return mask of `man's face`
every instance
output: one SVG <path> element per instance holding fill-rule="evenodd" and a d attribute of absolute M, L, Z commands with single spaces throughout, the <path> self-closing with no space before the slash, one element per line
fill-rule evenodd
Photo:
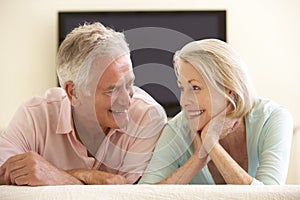
<path fill-rule="evenodd" d="M 95 98 L 95 107 L 97 119 L 99 123 L 105 134 L 107 134 L 110 128 L 120 128 L 127 125 L 128 119 L 128 111 L 133 93 L 133 83 L 135 78 L 133 73 L 131 60 L 129 55 L 125 55 L 118 58 L 111 63 L 106 69 L 100 78 L 96 89 Z M 95 60 L 94 65 L 101 64 L 101 60 Z"/>

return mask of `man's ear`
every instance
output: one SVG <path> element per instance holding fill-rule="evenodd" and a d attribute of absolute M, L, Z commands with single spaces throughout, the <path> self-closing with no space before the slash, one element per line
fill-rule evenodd
<path fill-rule="evenodd" d="M 70 101 L 72 102 L 72 98 L 77 95 L 73 93 L 75 93 L 75 86 L 73 82 L 71 81 L 67 81 L 66 83 L 65 81 L 64 88 Z"/>

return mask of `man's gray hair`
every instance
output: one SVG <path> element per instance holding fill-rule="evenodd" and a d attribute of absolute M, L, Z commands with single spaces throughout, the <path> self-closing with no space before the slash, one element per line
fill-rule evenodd
<path fill-rule="evenodd" d="M 86 23 L 76 28 L 70 33 L 66 36 L 65 40 L 61 44 L 57 56 L 57 73 L 61 87 L 65 87 L 65 83 L 68 81 L 72 81 L 76 85 L 79 87 L 84 88 L 86 87 L 88 76 L 89 71 L 94 60 L 98 55 L 107 56 L 114 55 L 116 51 L 120 52 L 129 53 L 130 51 L 124 35 L 123 33 L 114 30 L 105 26 L 98 22 L 94 22 L 96 23 L 88 24 Z"/>

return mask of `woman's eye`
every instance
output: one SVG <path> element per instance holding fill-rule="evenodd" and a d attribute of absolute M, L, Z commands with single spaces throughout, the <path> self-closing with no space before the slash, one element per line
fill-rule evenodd
<path fill-rule="evenodd" d="M 193 90 L 200 90 L 202 89 L 198 86 L 192 86 Z"/>

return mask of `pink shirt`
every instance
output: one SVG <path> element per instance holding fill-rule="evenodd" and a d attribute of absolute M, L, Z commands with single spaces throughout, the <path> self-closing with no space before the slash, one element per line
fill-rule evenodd
<path fill-rule="evenodd" d="M 133 123 L 129 122 L 127 129 L 128 134 L 118 129 L 112 129 L 102 142 L 98 150 L 97 158 L 101 157 L 100 161 L 88 156 L 86 147 L 76 138 L 72 121 L 71 109 L 71 105 L 63 88 L 52 88 L 46 91 L 44 97 L 36 97 L 27 102 L 19 108 L 6 130 L 0 137 L 0 166 L 10 157 L 14 155 L 30 151 L 34 151 L 38 153 L 51 163 L 57 167 L 65 170 L 81 168 L 90 169 L 97 169 L 112 173 L 124 175 L 128 183 L 135 183 L 144 171 L 151 158 L 154 147 L 166 122 L 166 115 L 162 107 L 154 101 L 152 97 L 139 88 L 135 88 L 135 90 L 129 112 L 135 113 L 138 120 L 143 126 L 137 126 Z"/>

